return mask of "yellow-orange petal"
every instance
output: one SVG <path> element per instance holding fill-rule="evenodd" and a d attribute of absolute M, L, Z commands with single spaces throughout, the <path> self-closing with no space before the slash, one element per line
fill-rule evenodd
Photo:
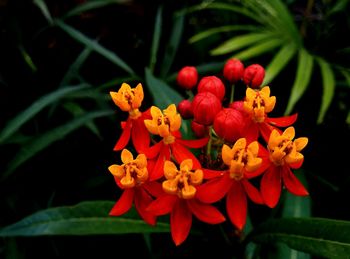
<path fill-rule="evenodd" d="M 231 149 L 228 145 L 224 144 L 222 147 L 222 159 L 224 163 L 225 164 L 229 166 L 231 163 L 232 158 L 233 160 L 233 153 Z"/>
<path fill-rule="evenodd" d="M 135 161 L 137 168 L 141 169 L 147 167 L 147 159 L 145 154 L 140 154 L 136 157 Z"/>
<path fill-rule="evenodd" d="M 178 185 L 177 187 L 178 181 L 174 179 L 171 179 L 163 181 L 162 186 L 163 189 L 166 193 L 171 194 L 176 194 L 178 189 Z"/>
<path fill-rule="evenodd" d="M 133 161 L 133 155 L 129 150 L 125 149 L 123 149 L 121 153 L 121 159 L 123 163 L 123 164 L 127 164 Z"/>
<path fill-rule="evenodd" d="M 134 99 L 132 103 L 132 108 L 134 109 L 138 109 L 141 105 L 144 98 L 144 94 L 142 85 L 143 84 L 139 83 L 134 90 Z"/>
<path fill-rule="evenodd" d="M 191 184 L 196 185 L 194 186 L 201 184 L 203 180 L 203 171 L 201 169 L 197 169 L 194 173 L 190 174 L 190 180 Z"/>
<path fill-rule="evenodd" d="M 117 165 L 114 164 L 114 165 L 109 166 L 108 169 L 112 175 L 116 176 L 119 180 L 123 177 L 124 177 L 125 174 L 123 166 Z"/>
<path fill-rule="evenodd" d="M 166 179 L 174 179 L 176 176 L 178 171 L 176 165 L 172 162 L 167 160 L 167 161 L 164 162 L 164 175 Z"/>
<path fill-rule="evenodd" d="M 186 199 L 190 199 L 194 197 L 196 193 L 196 188 L 194 186 L 190 185 L 189 185 L 186 187 L 182 188 L 181 192 L 182 194 L 182 198 Z"/>
<path fill-rule="evenodd" d="M 250 143 L 247 148 L 247 151 L 251 152 L 253 156 L 257 156 L 258 155 L 259 147 L 258 142 L 256 141 L 254 141 Z"/>
<path fill-rule="evenodd" d="M 188 171 L 192 170 L 193 166 L 193 162 L 192 159 L 186 159 L 182 161 L 180 165 L 180 170 L 184 170 Z"/>
<path fill-rule="evenodd" d="M 295 130 L 293 126 L 291 126 L 286 129 L 284 131 L 282 135 L 283 136 L 287 138 L 288 140 L 292 140 L 295 136 Z"/>
<path fill-rule="evenodd" d="M 145 126 L 150 133 L 156 135 L 158 135 L 158 125 L 153 121 L 155 120 L 144 120 L 144 122 Z"/>
<path fill-rule="evenodd" d="M 299 151 L 300 151 L 305 148 L 305 147 L 308 143 L 308 138 L 306 137 L 302 137 L 295 139 L 294 142 L 296 146 L 296 150 Z"/>

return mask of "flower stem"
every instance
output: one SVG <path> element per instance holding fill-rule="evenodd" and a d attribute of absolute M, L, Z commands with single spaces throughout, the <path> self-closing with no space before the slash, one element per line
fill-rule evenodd
<path fill-rule="evenodd" d="M 211 155 L 212 139 L 212 126 L 210 126 L 209 131 L 209 140 L 207 144 L 207 151 L 206 153 L 209 160 L 210 162 L 211 160 Z"/>
<path fill-rule="evenodd" d="M 233 83 L 231 87 L 230 99 L 230 103 L 232 103 L 234 99 L 234 90 L 235 86 Z"/>

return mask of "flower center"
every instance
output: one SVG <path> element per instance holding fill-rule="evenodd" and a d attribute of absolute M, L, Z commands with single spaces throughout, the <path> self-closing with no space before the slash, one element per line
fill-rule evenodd
<path fill-rule="evenodd" d="M 129 162 L 131 163 L 125 164 L 123 166 L 123 173 L 118 177 L 117 175 L 117 177 L 120 181 L 121 185 L 125 188 L 131 188 L 137 186 L 139 186 L 145 182 L 148 178 L 148 172 L 146 167 L 142 168 L 138 168 L 137 164 L 133 162 Z"/>

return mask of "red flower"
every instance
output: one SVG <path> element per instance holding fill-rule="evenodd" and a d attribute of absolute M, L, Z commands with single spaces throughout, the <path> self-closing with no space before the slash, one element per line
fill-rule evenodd
<path fill-rule="evenodd" d="M 242 131 L 243 127 L 245 124 L 244 116 L 243 116 L 242 112 L 239 111 L 235 109 L 229 108 L 224 108 L 217 114 L 214 120 L 213 127 L 216 134 L 223 139 L 229 142 L 233 142 L 242 137 Z"/>
<path fill-rule="evenodd" d="M 222 101 L 225 95 L 225 87 L 223 83 L 218 77 L 214 76 L 208 76 L 204 77 L 199 81 L 197 89 L 198 89 L 198 93 L 207 92 L 209 92 L 213 94 L 221 101 Z"/>
<path fill-rule="evenodd" d="M 241 80 L 243 76 L 244 72 L 244 67 L 243 63 L 239 60 L 235 58 L 231 58 L 225 63 L 223 71 L 223 75 L 229 82 L 234 83 L 235 83 Z"/>
<path fill-rule="evenodd" d="M 147 210 L 157 216 L 168 214 L 170 214 L 171 235 L 173 240 L 176 245 L 179 245 L 185 241 L 190 231 L 192 223 L 192 214 L 198 219 L 209 224 L 216 224 L 224 222 L 225 220 L 224 216 L 214 206 L 200 202 L 196 197 L 196 188 L 202 183 L 203 177 L 203 171 L 199 169 L 192 171 L 193 164 L 191 159 L 186 159 L 181 162 L 179 171 L 173 162 L 169 161 L 165 161 L 164 166 L 164 175 L 166 179 L 162 184 L 164 194 L 160 196 L 148 206 Z"/>
<path fill-rule="evenodd" d="M 198 79 L 198 73 L 196 68 L 192 66 L 184 66 L 179 72 L 177 76 L 177 82 L 179 86 L 187 90 L 190 90 L 196 86 Z"/>
<path fill-rule="evenodd" d="M 217 113 L 221 110 L 222 106 L 222 104 L 220 100 L 213 94 L 209 92 L 204 92 L 196 94 L 192 102 L 192 108 L 194 119 L 197 122 L 203 125 L 211 125 L 213 122 Z"/>

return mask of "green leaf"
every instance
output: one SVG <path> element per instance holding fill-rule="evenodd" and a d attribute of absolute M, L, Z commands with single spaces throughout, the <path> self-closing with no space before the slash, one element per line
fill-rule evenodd
<path fill-rule="evenodd" d="M 122 216 L 116 217 L 108 215 L 115 202 L 111 201 L 90 201 L 88 202 L 82 202 L 74 206 L 67 206 L 52 208 L 40 211 L 26 217 L 18 222 L 0 229 L 0 237 L 15 237 L 24 236 L 28 237 L 43 236 L 66 235 L 74 236 L 97 235 L 112 235 L 119 234 L 142 233 L 150 233 L 169 232 L 169 224 L 158 222 L 156 226 L 150 226 L 141 219 L 129 213 Z"/>
<path fill-rule="evenodd" d="M 155 23 L 154 27 L 153 40 L 152 39 L 151 53 L 149 67 L 152 73 L 154 72 L 154 68 L 157 61 L 157 54 L 159 46 L 161 32 L 162 22 L 162 6 L 159 6 L 158 10 L 157 11 Z"/>
<path fill-rule="evenodd" d="M 323 59 L 317 56 L 316 60 L 318 63 L 320 67 L 322 76 L 323 87 L 323 91 L 321 105 L 317 121 L 318 124 L 322 123 L 325 115 L 332 101 L 334 95 L 335 87 L 335 79 L 333 71 L 330 66 L 328 62 L 327 62 Z"/>
<path fill-rule="evenodd" d="M 170 104 L 174 104 L 177 105 L 183 98 L 178 92 L 171 88 L 168 84 L 161 80 L 155 77 L 152 73 L 149 68 L 145 68 L 146 81 L 149 92 L 152 96 L 154 105 L 161 109 L 166 109 Z"/>
<path fill-rule="evenodd" d="M 277 242 L 283 242 L 291 248 L 318 256 L 329 258 L 347 258 L 350 253 L 350 221 L 346 221 L 320 218 L 281 218 L 267 221 L 258 226 L 247 238 L 247 241 L 251 241 L 264 244 L 273 244 Z"/>
<path fill-rule="evenodd" d="M 38 6 L 38 7 L 41 11 L 44 16 L 49 22 L 51 25 L 53 22 L 53 21 L 52 17 L 44 0 L 34 0 L 33 3 Z"/>
<path fill-rule="evenodd" d="M 43 96 L 36 101 L 26 109 L 9 121 L 0 133 L 0 143 L 3 142 L 19 129 L 21 126 L 33 117 L 44 108 L 50 104 L 69 94 L 83 89 L 89 87 L 86 85 L 81 85 L 73 87 L 66 87 L 58 89 L 48 94 Z"/>
<path fill-rule="evenodd" d="M 272 38 L 257 44 L 247 49 L 237 53 L 232 56 L 234 57 L 241 60 L 245 60 L 250 58 L 255 57 L 264 53 L 268 52 L 277 47 L 281 45 L 282 41 L 280 39 L 274 38 Z"/>
<path fill-rule="evenodd" d="M 134 72 L 121 58 L 111 51 L 107 49 L 101 45 L 96 41 L 89 38 L 77 30 L 63 22 L 59 20 L 55 20 L 55 24 L 59 27 L 74 39 L 79 42 L 93 50 L 112 62 L 113 63 L 131 75 L 132 75 L 136 74 Z"/>
<path fill-rule="evenodd" d="M 303 48 L 299 50 L 296 78 L 293 84 L 290 97 L 287 106 L 285 113 L 287 115 L 291 113 L 297 101 L 301 98 L 305 91 L 310 81 L 312 73 L 313 67 L 313 57 Z"/>
<path fill-rule="evenodd" d="M 9 164 L 6 172 L 2 176 L 1 180 L 5 179 L 19 166 L 29 159 L 34 156 L 40 151 L 46 148 L 53 143 L 63 138 L 67 135 L 83 125 L 96 118 L 106 116 L 113 114 L 113 111 L 109 110 L 103 110 L 101 111 L 96 111 L 87 113 L 84 115 L 74 119 L 39 136 L 20 149 L 13 160 Z"/>
<path fill-rule="evenodd" d="M 210 51 L 211 56 L 212 55 L 220 55 L 227 54 L 234 51 L 248 46 L 260 41 L 271 38 L 273 34 L 269 33 L 265 32 L 266 33 L 251 33 L 238 36 L 236 36 L 226 41 L 214 49 Z"/>
<path fill-rule="evenodd" d="M 273 59 L 267 67 L 265 73 L 265 77 L 264 81 L 262 85 L 266 85 L 270 83 L 283 69 L 288 63 L 295 54 L 296 52 L 296 48 L 294 44 L 290 43 L 291 44 L 284 45 L 279 51 L 273 58 Z"/>

